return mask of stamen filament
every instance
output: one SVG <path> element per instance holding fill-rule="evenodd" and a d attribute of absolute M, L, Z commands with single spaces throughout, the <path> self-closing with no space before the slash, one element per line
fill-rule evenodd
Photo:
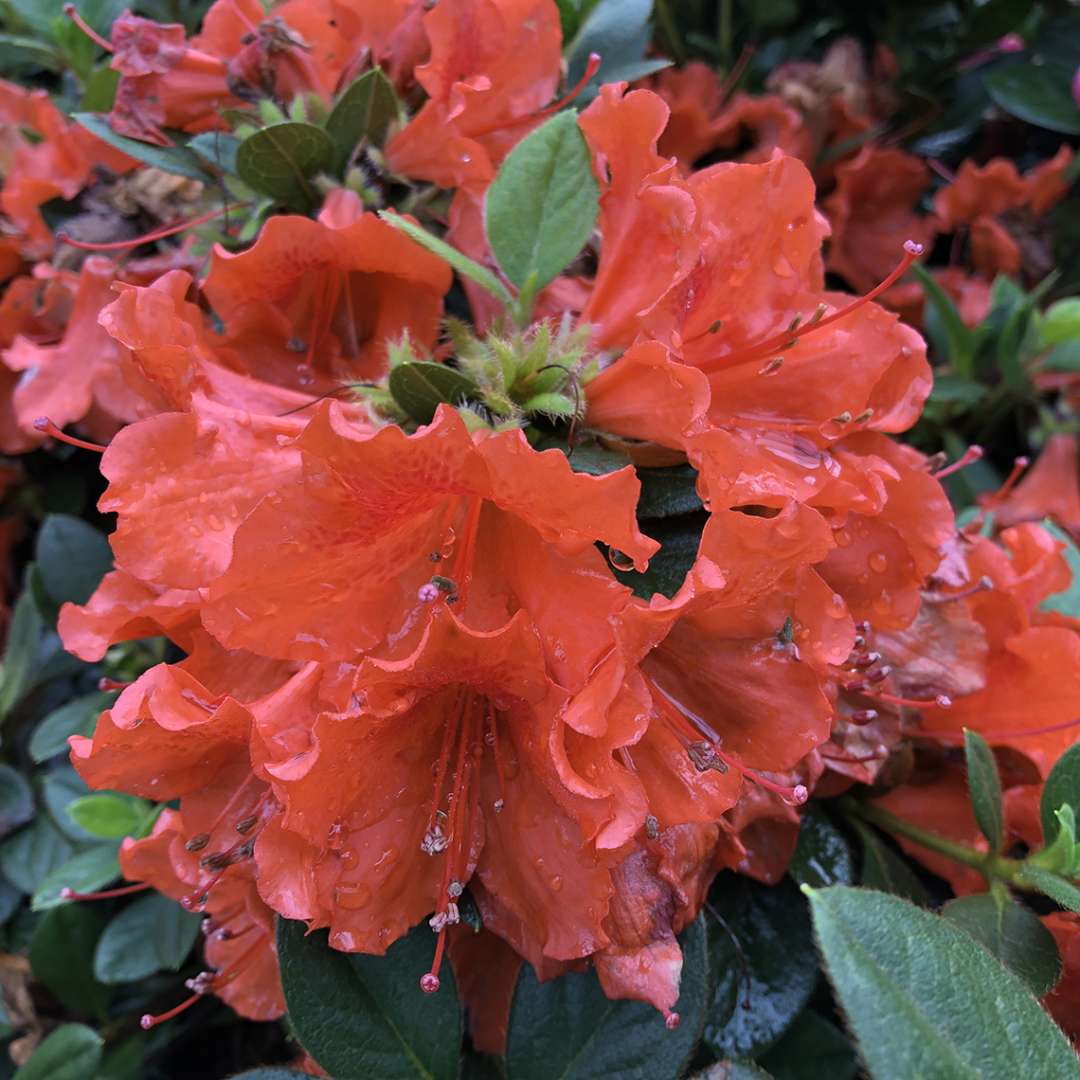
<path fill-rule="evenodd" d="M 858 308 L 874 300 L 904 275 L 910 267 L 923 252 L 923 246 L 910 240 L 904 243 L 904 255 L 891 273 L 870 291 L 846 306 L 822 318 L 805 322 L 793 332 L 786 329 L 761 343 L 725 355 L 708 358 L 699 365 L 702 371 L 708 372 L 732 363 L 744 363 L 792 346 L 795 342 L 848 316 Z M 705 335 L 701 333 L 691 340 L 698 340 Z"/>
<path fill-rule="evenodd" d="M 73 3 L 65 3 L 63 11 L 83 33 L 87 37 L 104 50 L 110 53 L 114 52 L 114 47 L 111 42 L 104 38 L 88 25 L 78 12 Z"/>
<path fill-rule="evenodd" d="M 73 446 L 99 453 L 104 453 L 107 447 L 80 439 L 66 434 L 47 417 L 38 417 L 33 424 L 34 428 L 55 439 Z"/>
<path fill-rule="evenodd" d="M 184 220 L 151 232 L 129 239 L 105 242 L 88 242 L 75 239 L 62 230 L 58 230 L 56 236 L 58 240 L 80 250 L 95 252 L 109 252 L 149 244 L 203 224 L 234 211 L 248 207 L 248 203 L 239 203 L 219 208 L 190 219 Z"/>
<path fill-rule="evenodd" d="M 153 888 L 149 883 L 143 882 L 108 890 L 86 893 L 80 893 L 68 887 L 62 888 L 59 892 L 59 897 L 64 900 L 79 901 L 106 900 L 130 895 Z"/>
<path fill-rule="evenodd" d="M 984 452 L 981 446 L 971 445 L 957 461 L 930 474 L 939 481 L 957 472 L 982 459 Z"/>

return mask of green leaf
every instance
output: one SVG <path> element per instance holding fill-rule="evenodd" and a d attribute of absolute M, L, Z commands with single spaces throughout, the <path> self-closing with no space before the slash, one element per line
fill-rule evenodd
<path fill-rule="evenodd" d="M 42 879 L 32 897 L 31 908 L 35 911 L 46 910 L 68 902 L 59 895 L 63 889 L 70 888 L 79 893 L 93 892 L 114 881 L 120 874 L 117 856 L 119 844 L 107 843 L 79 852 L 51 871 Z"/>
<path fill-rule="evenodd" d="M 933 388 L 930 397 L 931 402 L 946 404 L 956 404 L 968 407 L 975 405 L 989 392 L 987 387 L 975 381 L 946 373 L 935 372 Z"/>
<path fill-rule="evenodd" d="M 59 604 L 66 602 L 85 604 L 113 564 L 112 553 L 107 539 L 103 534 L 78 518 L 65 514 L 51 514 L 45 520 L 38 534 L 36 544 L 36 560 L 44 584 L 52 599 Z"/>
<path fill-rule="evenodd" d="M 1066 1038 L 1032 996 L 1025 983 L 947 919 L 931 914 L 895 897 L 863 889 L 839 886 L 821 890 L 808 890 L 816 934 L 836 996 L 859 1043 L 861 1055 L 875 1080 L 908 1080 L 912 1077 L 978 1077 L 982 1080 L 1013 1080 L 1017 1077 L 1052 1076 L 1061 1080 L 1080 1077 L 1080 1064 Z"/>
<path fill-rule="evenodd" d="M 400 107 L 393 85 L 380 68 L 376 67 L 364 73 L 350 85 L 336 102 L 327 120 L 326 129 L 334 144 L 333 172 L 342 177 L 358 144 L 364 140 L 381 146 L 391 125 L 400 115 Z"/>
<path fill-rule="evenodd" d="M 439 404 L 445 403 L 456 406 L 476 397 L 479 389 L 470 377 L 459 370 L 440 363 L 417 361 L 399 364 L 390 371 L 388 386 L 395 402 L 414 420 L 422 424 L 429 424 L 434 417 Z"/>
<path fill-rule="evenodd" d="M 844 836 L 820 806 L 815 804 L 806 808 L 803 813 L 796 848 L 788 868 L 788 873 L 797 883 L 820 887 L 835 884 L 851 884 L 854 880 L 854 864 L 850 848 Z"/>
<path fill-rule="evenodd" d="M 75 849 L 46 814 L 40 814 L 32 823 L 4 840 L 0 847 L 0 870 L 9 882 L 24 893 L 33 893 L 50 872 L 67 861 Z"/>
<path fill-rule="evenodd" d="M 310 182 L 311 177 L 330 168 L 334 153 L 334 143 L 326 131 L 311 124 L 295 121 L 287 121 L 268 125 L 243 140 L 237 150 L 236 169 L 240 178 L 252 188 L 292 208 L 306 212 L 314 207 L 318 199 L 317 191 Z"/>
<path fill-rule="evenodd" d="M 7 764 L 0 764 L 0 837 L 32 819 L 34 815 L 33 795 L 29 783 L 17 770 Z"/>
<path fill-rule="evenodd" d="M 703 503 L 697 492 L 697 470 L 688 465 L 640 469 L 638 475 L 641 485 L 641 493 L 638 504 L 637 513 L 639 518 L 662 518 L 697 512 L 703 509 Z"/>
<path fill-rule="evenodd" d="M 104 1041 L 94 1030 L 82 1024 L 68 1023 L 60 1026 L 42 1041 L 28 1061 L 14 1073 L 14 1080 L 93 1080 L 102 1056 Z"/>
<path fill-rule="evenodd" d="M 200 930 L 202 916 L 185 911 L 178 903 L 163 895 L 153 893 L 134 901 L 117 914 L 108 924 L 98 943 L 93 962 L 95 975 L 102 983 L 111 984 L 137 981 L 159 970 L 177 971 L 190 952 Z"/>
<path fill-rule="evenodd" d="M 42 798 L 54 822 L 69 839 L 78 844 L 92 842 L 97 839 L 93 834 L 84 829 L 69 816 L 68 807 L 75 801 L 89 794 L 89 789 L 83 780 L 71 766 L 61 763 L 46 774 L 42 792 Z"/>
<path fill-rule="evenodd" d="M 1007 967 L 1023 978 L 1035 996 L 1042 996 L 1055 986 L 1061 974 L 1061 962 L 1054 938 L 1035 914 L 1012 899 L 1002 890 L 963 897 L 951 901 L 943 907 L 942 914 L 982 944 Z"/>
<path fill-rule="evenodd" d="M 490 270 L 471 259 L 447 243 L 396 212 L 380 211 L 379 216 L 382 221 L 405 234 L 432 253 L 441 258 L 461 275 L 483 288 L 502 303 L 509 312 L 514 306 L 514 299 L 508 290 Z"/>
<path fill-rule="evenodd" d="M 72 118 L 103 141 L 142 163 L 169 173 L 183 176 L 206 183 L 213 183 L 213 178 L 201 165 L 198 157 L 184 146 L 163 147 L 143 142 L 120 135 L 113 131 L 105 116 L 87 112 L 73 113 Z"/>
<path fill-rule="evenodd" d="M 598 443 L 583 443 L 574 446 L 568 454 L 568 460 L 573 471 L 596 476 L 606 475 L 632 464 L 631 460 L 622 453 L 608 449 Z M 557 448 L 567 453 L 566 439 L 552 439 L 550 443 L 545 445 L 537 445 L 537 449 Z"/>
<path fill-rule="evenodd" d="M 68 737 L 76 734 L 89 736 L 93 734 L 98 716 L 110 703 L 112 695 L 104 693 L 93 693 L 68 702 L 46 715 L 36 727 L 29 742 L 29 753 L 34 762 L 41 763 L 68 751 Z"/>
<path fill-rule="evenodd" d="M 35 38 L 0 32 L 0 68 L 10 77 L 16 75 L 26 76 L 43 70 L 57 72 L 62 68 L 62 61 L 55 49 Z"/>
<path fill-rule="evenodd" d="M 1080 915 L 1080 888 L 1056 874 L 1052 872 L 1036 866 L 1026 866 L 1019 874 L 1020 883 L 1028 885 L 1053 900 L 1062 907 Z"/>
<path fill-rule="evenodd" d="M 92 113 L 108 113 L 113 107 L 121 73 L 103 63 L 95 68 L 85 80 L 80 105 L 81 111 Z"/>
<path fill-rule="evenodd" d="M 583 78 L 590 53 L 596 52 L 601 58 L 600 68 L 578 97 L 578 102 L 584 105 L 594 98 L 601 84 L 619 81 L 632 81 L 670 65 L 671 61 L 666 59 L 644 59 L 651 40 L 650 18 L 653 0 L 598 0 L 566 49 L 568 68 L 568 82 L 574 86 Z"/>
<path fill-rule="evenodd" d="M 1040 370 L 1071 372 L 1080 371 L 1080 340 L 1073 340 L 1054 346 L 1039 362 Z"/>
<path fill-rule="evenodd" d="M 332 1076 L 343 1079 L 379 1076 L 380 1080 L 454 1080 L 457 1075 L 461 1041 L 461 1012 L 450 964 L 444 963 L 439 974 L 442 984 L 437 994 L 425 995 L 419 988 L 419 977 L 431 967 L 437 936 L 423 923 L 393 945 L 384 957 L 342 953 L 329 948 L 325 930 L 309 935 L 303 923 L 278 919 L 278 952 L 285 997 L 292 1026 L 307 1052 Z"/>
<path fill-rule="evenodd" d="M 502 271 L 520 290 L 534 273 L 533 292 L 538 291 L 552 281 L 584 249 L 599 213 L 599 190 L 592 170 L 589 149 L 578 126 L 576 112 L 566 111 L 553 116 L 519 143 L 502 164 L 486 195 L 485 224 L 490 247 Z"/>
<path fill-rule="evenodd" d="M 23 588 L 16 603 L 8 629 L 6 645 L 0 670 L 0 720 L 4 719 L 32 685 L 35 661 L 42 632 L 44 628 L 44 622 L 35 602 L 32 590 L 28 587 L 33 567 L 28 567 L 24 579 Z"/>
<path fill-rule="evenodd" d="M 811 1010 L 804 1010 L 778 1043 L 761 1058 L 761 1064 L 775 1080 L 820 1080 L 824 1076 L 830 1080 L 854 1080 L 858 1071 L 857 1057 L 852 1043 L 837 1026 Z"/>
<path fill-rule="evenodd" d="M 896 853 L 878 837 L 875 832 L 856 819 L 849 821 L 859 837 L 862 847 L 862 871 L 860 881 L 864 886 L 906 899 L 922 907 L 930 906 L 931 898 L 923 883 L 902 856 Z"/>
<path fill-rule="evenodd" d="M 1072 72 L 1056 64 L 1034 65 L 1027 60 L 997 67 L 984 77 L 986 89 L 995 103 L 1010 114 L 1033 125 L 1064 134 L 1080 134 L 1080 111 L 1072 97 L 1070 84 Z"/>
<path fill-rule="evenodd" d="M 1040 336 L 1044 345 L 1052 346 L 1080 340 L 1080 297 L 1070 297 L 1054 303 L 1043 313 L 1040 325 Z"/>
<path fill-rule="evenodd" d="M 38 924 L 30 943 L 30 960 L 35 978 L 47 986 L 66 1008 L 77 1013 L 100 1014 L 108 1001 L 109 991 L 95 979 L 92 965 L 95 948 L 101 935 L 105 921 L 101 912 L 88 904 L 71 904 L 49 910 Z"/>
<path fill-rule="evenodd" d="M 711 966 L 719 975 L 715 994 L 707 1016 L 703 1041 L 716 1056 L 737 1059 L 755 1057 L 778 1040 L 806 1005 L 818 980 L 818 970 L 806 902 L 789 879 L 769 888 L 729 873 L 718 878 L 710 893 L 710 905 L 707 909 Z"/>
<path fill-rule="evenodd" d="M 226 175 L 235 176 L 237 172 L 237 156 L 240 140 L 236 136 L 218 131 L 200 133 L 190 139 L 186 146 Z"/>
<path fill-rule="evenodd" d="M 1000 852 L 1004 839 L 1004 817 L 1000 777 L 993 753 L 983 737 L 974 731 L 964 728 L 965 750 L 968 786 L 976 822 L 994 851 Z"/>
<path fill-rule="evenodd" d="M 661 549 L 650 559 L 648 567 L 644 572 L 620 569 L 618 563 L 614 563 L 615 575 L 621 583 L 630 587 L 638 597 L 647 600 L 656 592 L 670 599 L 678 591 L 696 558 L 705 517 L 703 513 L 666 518 L 651 519 L 644 523 L 647 535 L 661 543 Z"/>
<path fill-rule="evenodd" d="M 1068 805 L 1080 810 L 1080 742 L 1072 746 L 1060 757 L 1047 778 L 1043 787 L 1040 804 L 1040 814 L 1045 845 L 1050 846 L 1059 830 L 1060 824 L 1054 813 L 1063 806 Z"/>
<path fill-rule="evenodd" d="M 923 287 L 927 298 L 926 329 L 939 359 L 949 363 L 955 374 L 965 379 L 971 379 L 974 374 L 975 335 L 964 323 L 953 301 L 932 276 L 920 264 L 916 263 L 911 266 L 911 271 Z"/>
<path fill-rule="evenodd" d="M 100 839 L 117 839 L 136 834 L 150 809 L 150 804 L 143 800 L 111 793 L 90 794 L 74 800 L 66 807 L 70 819 L 91 835 Z"/>
<path fill-rule="evenodd" d="M 681 1074 L 696 1044 L 702 1025 L 710 988 L 709 968 L 704 923 L 700 916 L 681 936 L 683 964 L 679 999 L 675 1007 L 682 1020 L 675 1032 L 667 1031 L 662 1014 L 642 1002 L 607 999 L 594 972 L 571 973 L 541 984 L 529 964 L 523 965 L 513 997 L 506 1055 L 507 1073 L 510 1080 L 599 1080 L 615 1076 L 623 1080 L 673 1080 Z"/>

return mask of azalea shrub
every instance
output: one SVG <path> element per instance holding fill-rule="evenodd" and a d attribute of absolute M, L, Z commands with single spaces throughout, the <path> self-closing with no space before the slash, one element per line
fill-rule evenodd
<path fill-rule="evenodd" d="M 467 1078 L 1080 1077 L 1080 477 L 1078 473 L 1080 17 L 1064 2 L 853 5 L 626 0 L 216 0 L 212 3 L 2 0 L 0 99 L 0 724 L 0 1076 L 73 1080 L 202 1077 Z"/>

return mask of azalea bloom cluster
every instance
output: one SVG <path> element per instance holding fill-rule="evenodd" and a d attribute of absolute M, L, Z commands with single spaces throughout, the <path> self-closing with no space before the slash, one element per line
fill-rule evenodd
<path fill-rule="evenodd" d="M 1075 620 L 1039 609 L 1070 580 L 1059 542 L 1023 515 L 993 539 L 984 514 L 1009 503 L 1012 483 L 960 528 L 939 481 L 953 469 L 895 440 L 917 420 L 933 383 L 921 335 L 880 303 L 931 239 L 926 226 L 887 230 L 870 262 L 844 274 L 861 296 L 826 290 L 824 270 L 847 250 L 816 206 L 812 173 L 778 136 L 747 160 L 697 168 L 688 108 L 670 106 L 677 78 L 661 76 L 653 89 L 607 84 L 576 119 L 601 197 L 589 253 L 537 294 L 531 324 L 514 328 L 494 297 L 467 281 L 474 325 L 443 327 L 452 269 L 347 186 L 331 186 L 315 216 L 272 215 L 243 251 L 214 245 L 206 260 L 188 240 L 144 261 L 89 254 L 77 269 L 49 262 L 27 192 L 45 154 L 86 154 L 70 166 L 71 197 L 88 180 L 96 152 L 34 120 L 43 141 L 15 146 L 2 197 L 11 231 L 11 278 L 1 308 L 5 450 L 23 451 L 49 438 L 108 443 L 101 460 L 115 565 L 88 603 L 62 610 L 59 631 L 71 653 L 96 662 L 117 642 L 162 635 L 184 658 L 150 667 L 70 750 L 87 784 L 169 803 L 148 838 L 124 841 L 122 871 L 205 915 L 207 972 L 190 982 L 194 997 L 212 991 L 248 1018 L 269 1019 L 284 1011 L 274 947 L 274 913 L 328 930 L 333 949 L 379 954 L 424 920 L 437 939 L 432 970 L 415 974 L 434 993 L 448 953 L 470 1008 L 476 1045 L 498 1047 L 520 958 L 545 978 L 592 964 L 608 996 L 649 1001 L 674 1028 L 682 959 L 678 938 L 725 867 L 773 883 L 786 871 L 806 800 L 889 777 L 904 746 L 953 748 L 965 726 L 1022 759 L 1025 781 L 1036 785 L 1073 740 L 1080 709 L 1080 638 Z M 486 193 L 512 148 L 563 105 L 560 22 L 554 0 L 288 1 L 266 15 L 257 0 L 217 0 L 197 37 L 129 15 L 117 20 L 109 44 L 120 77 L 112 128 L 160 144 L 169 130 L 208 131 L 253 98 L 330 97 L 345 80 L 377 62 L 416 107 L 367 165 L 372 186 L 447 189 L 446 242 L 498 275 L 483 224 Z M 701 533 L 690 567 L 670 596 L 643 587 L 662 547 L 639 526 L 640 472 L 686 462 L 696 470 Z M 443 401 L 424 424 L 393 410 L 387 374 L 416 359 L 471 373 L 480 399 Z M 582 464 L 597 444 L 626 464 L 609 469 Z M 556 389 L 574 401 L 570 415 L 549 410 Z M 44 106 L 11 88 L 12 110 Z M 968 215 L 955 191 L 940 213 Z"/>

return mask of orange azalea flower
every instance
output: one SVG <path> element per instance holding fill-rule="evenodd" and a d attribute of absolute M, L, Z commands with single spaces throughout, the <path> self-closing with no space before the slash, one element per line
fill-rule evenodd
<path fill-rule="evenodd" d="M 134 166 L 132 160 L 99 140 L 78 124 L 71 123 L 42 90 L 29 91 L 10 83 L 0 81 L 0 174 L 4 181 L 0 197 L 0 208 L 17 239 L 17 249 L 22 258 L 33 260 L 49 256 L 54 246 L 54 233 L 40 214 L 40 206 L 55 198 L 74 199 L 91 181 L 95 166 L 102 166 L 119 174 Z M 34 141 L 26 138 L 25 131 L 34 132 Z"/>
<path fill-rule="evenodd" d="M 1078 449 L 1076 435 L 1056 434 L 1051 436 L 1033 466 L 1002 502 L 994 505 L 994 522 L 1001 526 L 1008 526 L 1024 521 L 1039 521 L 1049 516 L 1075 535 L 1080 535 L 1080 471 L 1078 467 Z"/>
<path fill-rule="evenodd" d="M 667 68 L 646 83 L 669 107 L 671 116 L 659 142 L 659 152 L 666 157 L 675 157 L 684 173 L 691 172 L 697 161 L 717 149 L 730 149 L 741 145 L 746 130 L 751 134 L 751 148 L 740 153 L 738 161 L 767 161 L 775 150 L 808 160 L 812 154 L 808 136 L 799 113 L 777 96 L 755 97 L 740 93 L 727 101 L 727 88 L 721 84 L 715 71 L 700 61 L 693 61 L 680 68 Z"/>
<path fill-rule="evenodd" d="M 237 828 L 247 825 L 253 803 L 240 786 L 231 790 L 218 788 L 202 793 L 195 806 L 190 799 L 182 812 L 164 809 L 150 837 L 140 840 L 125 839 L 120 852 L 121 869 L 128 879 L 142 882 L 177 901 L 206 912 L 204 956 L 210 968 L 186 983 L 193 996 L 160 1016 L 143 1016 L 143 1028 L 173 1017 L 207 993 L 215 994 L 248 1020 L 273 1020 L 284 1014 L 285 1007 L 276 954 L 274 914 L 259 898 L 250 863 L 236 862 L 219 869 L 204 852 L 222 845 L 244 845 Z M 196 900 L 206 893 L 205 904 Z"/>
<path fill-rule="evenodd" d="M 194 132 L 210 130 L 221 126 L 220 109 L 242 106 L 242 100 L 229 91 L 226 60 L 188 45 L 184 27 L 179 24 L 164 25 L 126 12 L 113 22 L 111 32 L 112 68 L 121 74 L 109 120 L 113 131 L 139 140 L 165 146 L 172 145 L 163 128 L 168 127 Z"/>
<path fill-rule="evenodd" d="M 70 314 L 59 344 L 40 345 L 20 334 L 2 354 L 3 365 L 22 374 L 12 396 L 16 422 L 23 433 L 40 441 L 45 437 L 34 426 L 39 417 L 48 416 L 59 428 L 75 421 L 94 438 L 108 439 L 121 424 L 136 419 L 140 398 L 127 385 L 121 371 L 121 349 L 98 324 L 98 314 L 111 297 L 116 268 L 110 260 L 94 255 L 84 261 Z"/>
<path fill-rule="evenodd" d="M 981 733 L 992 746 L 1011 746 L 1030 759 L 1044 776 L 1061 754 L 1075 741 L 1076 718 L 1080 715 L 1080 636 L 1076 622 L 1063 616 L 1047 616 L 1038 610 L 1043 599 L 1068 587 L 1071 575 L 1057 542 L 1037 524 L 1023 524 L 1003 530 L 1000 538 L 1005 551 L 982 537 L 968 542 L 966 564 L 952 603 L 963 604 L 983 628 L 988 648 L 985 687 L 955 700 L 948 710 L 928 706 L 922 710 L 922 731 L 949 744 L 957 742 L 965 726 Z M 939 596 L 947 601 L 951 589 Z"/>
<path fill-rule="evenodd" d="M 667 115 L 657 96 L 642 90 L 623 96 L 619 87 L 609 85 L 580 120 L 604 177 L 600 228 L 605 239 L 595 286 L 582 318 L 596 327 L 598 345 L 626 347 L 641 333 L 665 343 L 677 358 L 708 373 L 712 394 L 709 421 L 797 429 L 834 439 L 861 427 L 898 432 L 913 423 L 931 386 L 924 345 L 918 335 L 864 297 L 853 301 L 824 291 L 820 248 L 826 229 L 815 209 L 813 183 L 804 166 L 789 157 L 758 165 L 716 165 L 679 182 L 652 148 Z M 910 252 L 875 293 L 893 282 L 915 255 Z"/>
<path fill-rule="evenodd" d="M 936 195 L 934 205 L 943 232 L 955 232 L 966 225 L 970 239 L 970 260 L 977 274 L 990 281 L 998 273 L 1017 274 L 1027 267 L 1035 279 L 1043 277 L 1049 268 L 1024 249 L 1030 245 L 1027 235 L 1042 216 L 1065 195 L 1068 186 L 1064 178 L 1073 157 L 1073 149 L 1063 144 L 1054 157 L 1021 177 L 1011 159 L 997 158 L 980 167 L 967 159 L 961 166 L 953 182 Z"/>
<path fill-rule="evenodd" d="M 416 79 L 428 94 L 428 101 L 386 148 L 388 164 L 395 172 L 446 187 L 481 188 L 492 179 L 500 162 L 512 148 L 543 117 L 541 112 L 554 96 L 560 78 L 561 36 L 558 10 L 553 0 L 450 0 L 433 7 L 422 19 L 431 45 L 431 59 L 416 70 Z"/>
<path fill-rule="evenodd" d="M 929 170 L 921 160 L 898 149 L 883 149 L 868 144 L 852 159 L 836 166 L 836 187 L 824 202 L 823 208 L 833 230 L 826 260 L 826 268 L 843 276 L 851 288 L 866 293 L 889 274 L 905 241 L 914 240 L 929 249 L 936 233 L 932 219 L 916 214 L 913 208 L 929 184 Z M 915 283 L 894 285 L 882 298 L 882 302 L 908 315 L 913 307 L 918 312 L 922 299 L 922 287 Z"/>
<path fill-rule="evenodd" d="M 314 393 L 339 389 L 344 383 L 377 378 L 386 372 L 388 343 L 406 334 L 422 349 L 434 344 L 442 312 L 442 299 L 451 284 L 450 267 L 363 208 L 356 194 L 340 188 L 327 199 L 316 221 L 290 214 L 269 218 L 254 246 L 236 255 L 217 246 L 204 288 L 206 296 L 225 322 L 225 350 L 258 357 L 253 372 L 262 379 Z"/>
<path fill-rule="evenodd" d="M 490 628 L 524 607 L 551 648 L 553 669 L 566 686 L 580 682 L 603 644 L 598 633 L 608 610 L 625 602 L 626 591 L 613 581 L 593 543 L 602 540 L 642 566 L 657 546 L 639 533 L 634 516 L 639 482 L 629 469 L 598 478 L 572 472 L 560 451 L 534 452 L 519 430 L 471 438 L 458 414 L 443 405 L 431 424 L 410 437 L 392 426 L 371 434 L 349 423 L 336 404 L 324 403 L 297 438 L 278 448 L 278 457 L 296 455 L 300 471 L 289 478 L 279 471 L 272 497 L 244 517 L 230 548 L 213 543 L 214 560 L 194 559 L 181 548 L 163 560 L 151 547 L 129 485 L 137 483 L 156 441 L 149 428 L 138 453 L 113 472 L 109 453 L 102 464 L 115 481 L 102 503 L 120 511 L 119 536 L 131 536 L 131 546 L 118 545 L 118 565 L 160 584 L 209 586 L 204 623 L 221 641 L 284 657 L 353 659 L 361 652 L 394 643 L 425 625 L 429 612 L 450 601 L 471 626 Z M 192 524 L 209 535 L 212 525 L 200 515 Z M 235 461 L 236 477 L 243 476 L 246 454 Z M 189 470 L 194 484 L 202 473 L 197 460 Z"/>

